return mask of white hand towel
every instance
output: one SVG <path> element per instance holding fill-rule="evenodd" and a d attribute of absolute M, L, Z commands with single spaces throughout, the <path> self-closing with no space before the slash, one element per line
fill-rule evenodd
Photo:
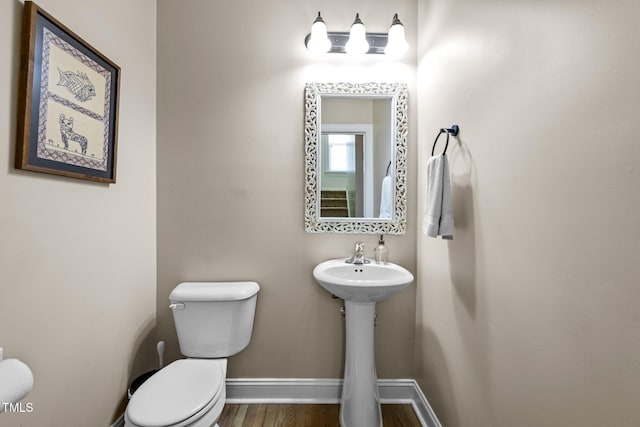
<path fill-rule="evenodd" d="M 425 214 L 423 220 L 423 233 L 431 237 L 442 236 L 443 239 L 449 240 L 453 239 L 454 222 L 452 208 L 451 186 L 448 162 L 446 154 L 439 155 L 431 157 L 427 165 L 427 190 L 425 202 Z"/>
<path fill-rule="evenodd" d="M 380 209 L 379 218 L 384 219 L 392 219 L 392 186 L 393 184 L 391 176 L 386 176 L 382 182 L 381 188 Z"/>

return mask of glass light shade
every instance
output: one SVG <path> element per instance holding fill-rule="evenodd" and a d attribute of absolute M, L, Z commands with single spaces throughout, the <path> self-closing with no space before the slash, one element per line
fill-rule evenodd
<path fill-rule="evenodd" d="M 356 14 L 356 18 L 351 28 L 350 33 L 349 39 L 345 46 L 345 51 L 349 54 L 362 55 L 367 53 L 369 49 L 369 44 L 366 39 L 366 32 L 365 27 L 359 17 L 359 14 Z"/>
<path fill-rule="evenodd" d="M 388 33 L 388 39 L 387 44 L 384 51 L 386 55 L 398 55 L 402 54 L 407 51 L 408 47 L 405 37 L 405 33 L 404 28 L 402 24 L 398 18 L 396 13 L 394 17 L 393 21 Z"/>
<path fill-rule="evenodd" d="M 328 52 L 331 48 L 331 43 L 327 35 L 327 31 L 325 22 L 321 17 L 318 11 L 318 16 L 312 25 L 310 38 L 307 44 L 307 49 L 311 52 L 315 54 L 319 54 Z"/>

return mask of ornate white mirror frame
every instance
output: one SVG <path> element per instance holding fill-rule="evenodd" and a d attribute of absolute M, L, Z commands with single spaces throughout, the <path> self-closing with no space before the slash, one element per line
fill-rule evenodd
<path fill-rule="evenodd" d="M 377 82 L 361 83 L 338 82 L 328 83 L 311 82 L 306 84 L 305 91 L 305 231 L 311 233 L 350 233 L 373 234 L 405 234 L 406 228 L 407 134 L 407 104 L 408 92 L 406 83 L 381 83 Z M 323 96 L 352 98 L 389 96 L 392 101 L 392 122 L 394 139 L 393 144 L 393 169 L 394 185 L 392 219 L 366 218 L 337 218 L 320 216 L 320 172 L 321 100 Z"/>

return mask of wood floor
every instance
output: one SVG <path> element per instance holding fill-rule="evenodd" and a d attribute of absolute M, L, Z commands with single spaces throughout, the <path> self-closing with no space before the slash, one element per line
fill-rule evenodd
<path fill-rule="evenodd" d="M 226 404 L 218 422 L 220 427 L 339 427 L 339 404 L 244 404 L 240 405 Z M 383 427 L 422 427 L 411 405 L 407 404 L 389 404 L 382 405 Z"/>

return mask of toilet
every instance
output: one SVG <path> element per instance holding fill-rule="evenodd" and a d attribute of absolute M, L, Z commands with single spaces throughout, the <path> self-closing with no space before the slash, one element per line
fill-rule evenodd
<path fill-rule="evenodd" d="M 225 386 L 227 358 L 243 350 L 249 343 L 252 333 L 257 295 L 260 288 L 256 282 L 184 282 L 175 287 L 169 297 L 181 353 L 188 358 L 174 361 L 152 376 L 138 388 L 131 398 L 125 412 L 125 427 L 210 427 L 216 422 L 222 411 L 226 396 Z"/>

